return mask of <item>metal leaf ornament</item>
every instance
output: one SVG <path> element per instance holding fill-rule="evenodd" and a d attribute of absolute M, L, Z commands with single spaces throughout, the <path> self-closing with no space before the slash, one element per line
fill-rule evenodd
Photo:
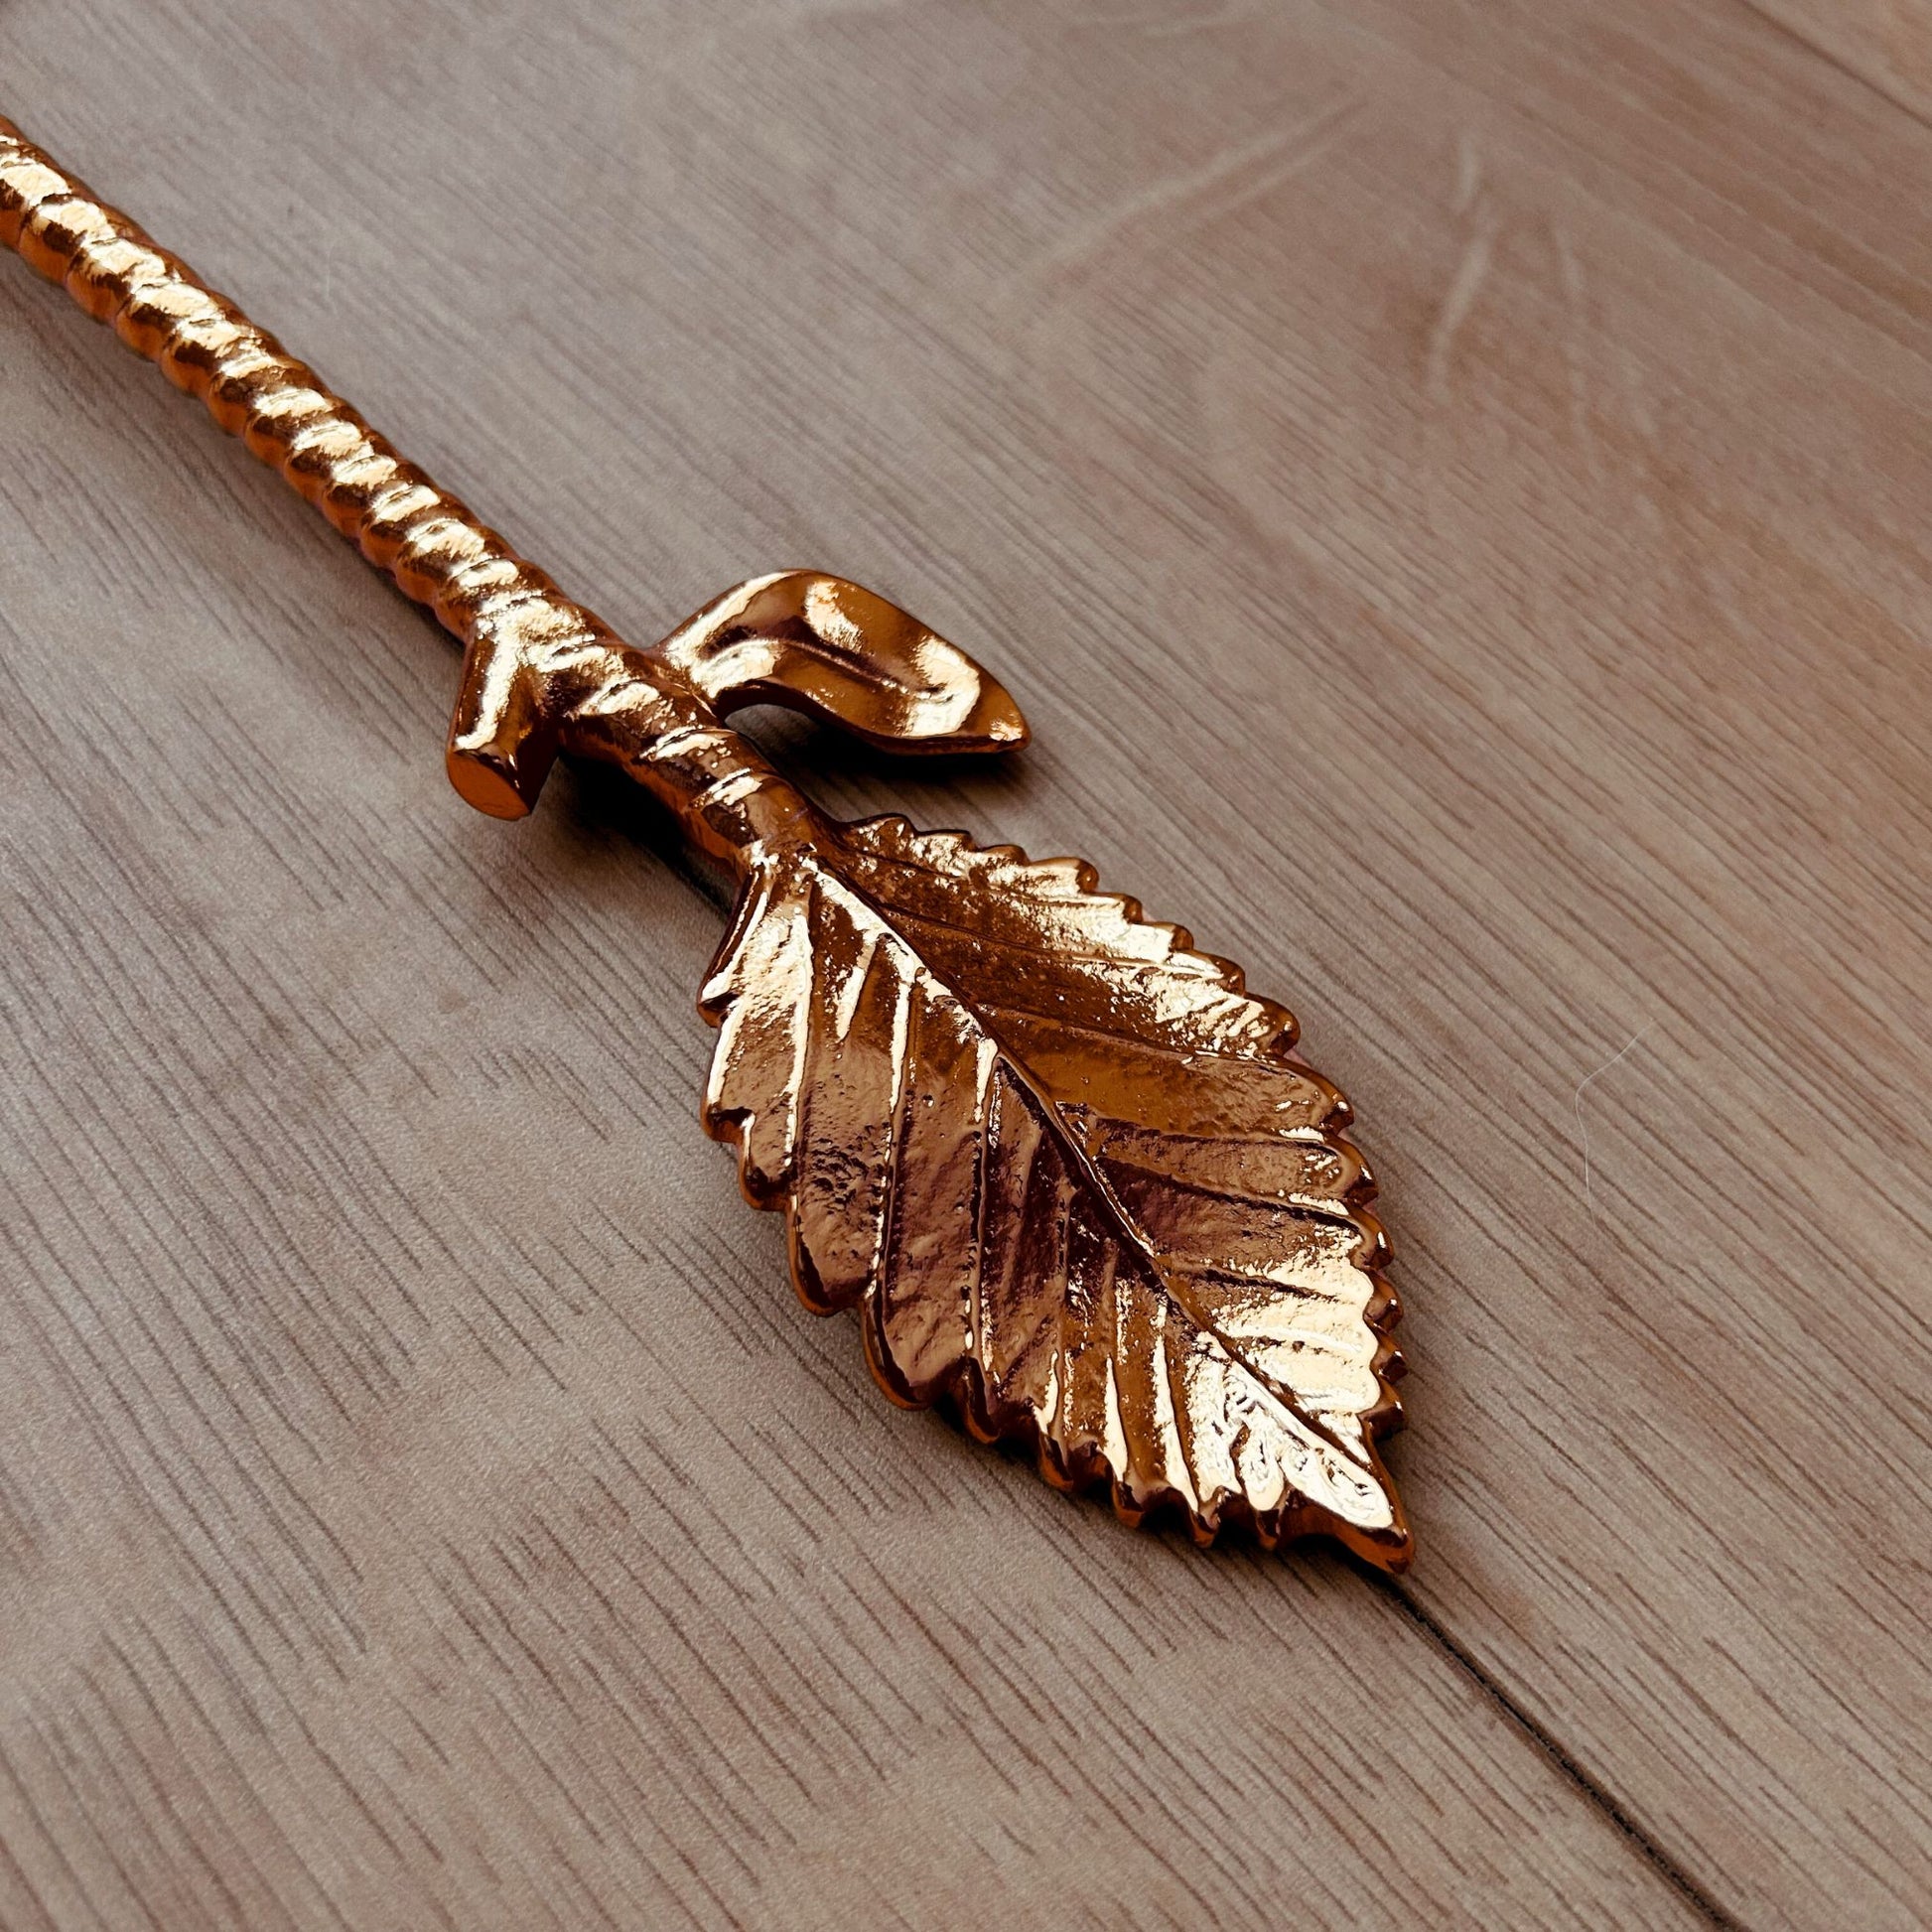
<path fill-rule="evenodd" d="M 1099 894 L 1090 868 L 915 831 L 896 817 L 847 826 L 827 820 L 723 719 L 752 701 L 787 703 L 897 752 L 1000 753 L 1025 743 L 1026 727 L 1007 692 L 963 653 L 878 595 L 822 572 L 788 571 L 740 584 L 647 652 L 631 647 L 380 437 L 305 364 L 0 119 L 0 238 L 191 394 L 465 643 L 465 670 L 445 754 L 449 775 L 467 801 L 500 818 L 528 812 L 558 755 L 614 762 L 664 803 L 692 845 L 736 874 L 741 896 L 702 1004 L 722 1028 L 705 1113 L 711 1132 L 738 1141 L 746 1192 L 788 1216 L 795 1283 L 812 1309 L 859 1308 L 869 1361 L 889 1395 L 911 1406 L 950 1402 L 977 1436 L 1030 1442 L 1046 1478 L 1065 1487 L 1106 1484 L 1127 1520 L 1177 1512 L 1202 1541 L 1238 1521 L 1269 1543 L 1319 1530 L 1391 1570 L 1407 1563 L 1410 1537 L 1374 1442 L 1395 1424 L 1394 1301 L 1377 1276 L 1387 1253 L 1340 1095 L 1293 1054 L 1294 1022 L 1176 928 L 1144 921 L 1134 901 Z"/>
<path fill-rule="evenodd" d="M 1040 863 L 886 818 L 856 825 L 815 824 L 758 854 L 702 1005 L 722 1026 L 706 1107 L 710 1131 L 738 1140 L 748 1197 L 786 1212 L 800 1297 L 821 1312 L 858 1304 L 870 1366 L 889 1395 L 912 1407 L 950 1398 L 977 1436 L 1031 1440 L 1042 1474 L 1065 1488 L 1105 1481 L 1125 1520 L 1176 1507 L 1203 1541 L 1229 1520 L 1249 1522 L 1265 1543 L 1320 1529 L 1384 1566 L 1405 1559 L 1408 1533 L 1373 1440 L 1396 1414 L 1387 1381 L 1394 1303 L 1373 1272 L 1385 1253 L 1362 1161 L 1338 1131 L 1347 1111 L 1337 1091 L 1293 1057 L 1294 1023 L 1282 1009 L 1245 994 L 1238 970 L 1191 950 L 1184 931 L 1143 921 L 1134 901 L 1097 895 L 1092 870 L 1076 860 Z"/>

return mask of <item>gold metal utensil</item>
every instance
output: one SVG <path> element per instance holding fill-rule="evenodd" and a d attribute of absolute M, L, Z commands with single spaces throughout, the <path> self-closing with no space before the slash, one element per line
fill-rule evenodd
<path fill-rule="evenodd" d="M 503 818 L 527 813 L 559 753 L 617 763 L 669 808 L 687 839 L 738 878 L 738 906 L 700 1002 L 721 1031 L 703 1115 L 712 1135 L 736 1143 L 747 1196 L 787 1216 L 796 1289 L 815 1311 L 856 1307 L 872 1371 L 896 1402 L 951 1405 L 976 1437 L 1029 1443 L 1046 1479 L 1069 1489 L 1105 1483 L 1126 1521 L 1174 1512 L 1206 1543 L 1224 1523 L 1247 1523 L 1266 1545 L 1317 1530 L 1392 1571 L 1409 1561 L 1410 1535 L 1375 1442 L 1398 1422 L 1387 1251 L 1341 1095 L 1294 1054 L 1295 1022 L 1176 927 L 1145 921 L 1135 900 L 1099 893 L 1091 867 L 916 830 L 900 818 L 832 822 L 722 721 L 738 705 L 770 700 L 818 714 L 891 751 L 998 753 L 1026 742 L 1022 716 L 994 678 L 895 606 L 841 579 L 795 570 L 739 585 L 646 651 L 628 645 L 413 466 L 270 337 L 0 119 L 0 238 L 191 394 L 465 643 L 465 667 L 446 754 L 451 780 L 472 805 Z"/>

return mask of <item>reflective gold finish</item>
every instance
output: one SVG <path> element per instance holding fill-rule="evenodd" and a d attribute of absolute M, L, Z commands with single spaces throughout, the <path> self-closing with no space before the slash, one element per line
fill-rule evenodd
<path fill-rule="evenodd" d="M 749 580 L 706 607 L 654 647 L 684 672 L 721 717 L 745 704 L 769 701 L 835 722 L 878 748 L 900 753 L 959 754 L 1017 749 L 1026 742 L 1027 728 L 1010 696 L 964 653 L 877 595 L 845 580 L 803 570 Z"/>
<path fill-rule="evenodd" d="M 709 1131 L 737 1143 L 747 1196 L 787 1215 L 796 1288 L 812 1310 L 858 1307 L 871 1368 L 897 1402 L 951 1405 L 979 1438 L 1024 1440 L 1057 1486 L 1107 1485 L 1123 1519 L 1178 1513 L 1204 1543 L 1226 1522 L 1248 1523 L 1265 1544 L 1319 1530 L 1391 1570 L 1408 1562 L 1409 1532 L 1374 1443 L 1396 1423 L 1395 1301 L 1378 1274 L 1387 1252 L 1341 1095 L 1293 1054 L 1294 1021 L 1173 927 L 1144 921 L 1134 900 L 1099 894 L 1090 868 L 915 831 L 897 817 L 845 826 L 827 820 L 721 718 L 751 701 L 789 703 L 894 751 L 999 751 L 1024 744 L 1027 730 L 1009 695 L 962 652 L 860 586 L 806 571 L 753 579 L 705 608 L 648 653 L 626 644 L 376 435 L 308 368 L 0 120 L 0 237 L 210 410 L 467 645 L 447 754 L 450 777 L 469 802 L 499 817 L 527 813 L 559 752 L 618 763 L 668 805 L 691 841 L 740 877 L 740 901 L 701 1002 L 721 1030 L 705 1110 Z"/>
<path fill-rule="evenodd" d="M 1092 869 L 1073 859 L 1042 863 L 888 818 L 841 827 L 813 818 L 762 841 L 703 1003 L 723 1026 L 707 1098 L 707 1127 L 738 1142 L 747 1196 L 788 1212 L 794 1280 L 810 1308 L 859 1306 L 870 1366 L 891 1396 L 913 1407 L 948 1398 L 979 1437 L 1031 1440 L 1046 1479 L 1067 1488 L 1107 1480 L 1123 1519 L 1177 1505 L 1203 1542 L 1226 1520 L 1250 1521 L 1266 1544 L 1318 1528 L 1392 1568 L 1407 1557 L 1408 1535 L 1372 1439 L 1394 1416 L 1386 1329 L 1396 1311 L 1374 1273 L 1385 1253 L 1362 1161 L 1337 1131 L 1347 1114 L 1338 1092 L 1292 1057 L 1293 1022 L 1282 1009 L 1245 994 L 1237 969 L 1192 951 L 1184 931 L 1142 921 L 1133 900 L 1096 895 Z"/>

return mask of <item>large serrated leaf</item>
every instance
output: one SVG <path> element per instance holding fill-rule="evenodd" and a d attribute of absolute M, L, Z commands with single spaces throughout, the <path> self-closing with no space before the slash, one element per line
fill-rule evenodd
<path fill-rule="evenodd" d="M 1106 1481 L 1123 1518 L 1177 1506 L 1203 1541 L 1229 1521 L 1247 1521 L 1266 1544 L 1318 1529 L 1391 1569 L 1407 1561 L 1409 1532 L 1373 1442 L 1394 1423 L 1393 1299 L 1376 1274 L 1386 1252 L 1340 1095 L 1293 1055 L 1294 1022 L 1176 929 L 1143 921 L 1134 901 L 1096 894 L 1091 870 L 1073 860 L 1041 863 L 888 819 L 834 827 L 759 853 L 703 999 L 722 1029 L 706 1103 L 709 1131 L 738 1142 L 747 1195 L 787 1212 L 799 1294 L 817 1311 L 859 1307 L 869 1360 L 886 1391 L 912 1407 L 950 1399 L 981 1437 L 1032 1439 L 1043 1475 L 1066 1487 Z"/>

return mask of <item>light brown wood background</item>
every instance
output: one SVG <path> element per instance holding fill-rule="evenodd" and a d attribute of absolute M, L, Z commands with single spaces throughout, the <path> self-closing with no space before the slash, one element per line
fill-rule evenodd
<path fill-rule="evenodd" d="M 709 1041 L 691 1000 L 721 922 L 631 800 L 568 776 L 520 828 L 469 813 L 441 777 L 448 645 L 240 450 L 18 264 L 0 263 L 0 762 L 7 898 L 0 978 L 0 1922 L 9 1927 L 1919 1925 L 1932 1915 L 1928 1545 L 1932 901 L 1932 8 L 1656 0 L 598 4 L 598 0 L 0 0 L 0 107 L 311 358 L 381 427 L 638 641 L 749 570 L 812 563 L 874 583 L 985 657 L 1027 705 L 1037 747 L 1010 771 L 901 772 L 795 730 L 781 740 L 824 798 L 1086 854 L 1299 1009 L 1311 1054 L 1355 1097 L 1396 1244 L 1414 1426 L 1393 1448 L 1421 1553 L 1398 1588 L 1311 1548 L 1283 1560 L 1140 1537 L 872 1391 L 850 1326 L 808 1318 L 694 1113 Z"/>

